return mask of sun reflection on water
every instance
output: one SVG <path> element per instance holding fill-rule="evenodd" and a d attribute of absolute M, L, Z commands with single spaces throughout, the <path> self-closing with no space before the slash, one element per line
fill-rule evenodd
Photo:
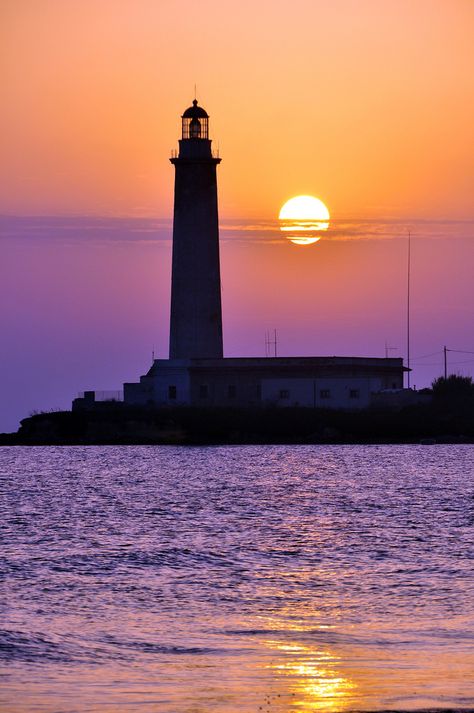
<path fill-rule="evenodd" d="M 326 650 L 300 644 L 289 643 L 273 640 L 266 640 L 265 645 L 275 651 L 279 652 L 282 657 L 278 661 L 268 664 L 267 668 L 286 678 L 289 693 L 294 697 L 294 705 L 302 708 L 306 711 L 315 711 L 324 710 L 338 713 L 346 710 L 351 707 L 357 686 L 354 682 L 340 673 L 340 658 Z"/>

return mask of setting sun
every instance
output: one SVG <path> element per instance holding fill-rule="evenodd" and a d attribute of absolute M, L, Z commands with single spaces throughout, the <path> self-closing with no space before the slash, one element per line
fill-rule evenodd
<path fill-rule="evenodd" d="M 283 232 L 291 234 L 286 236 L 291 242 L 301 245 L 306 245 L 313 244 L 321 239 L 318 232 L 328 230 L 330 214 L 324 203 L 320 199 L 307 195 L 301 195 L 289 199 L 282 207 L 279 214 L 280 228 Z"/>
<path fill-rule="evenodd" d="M 329 211 L 325 205 L 320 199 L 307 195 L 301 195 L 289 199 L 281 208 L 279 215 L 279 220 L 307 220 L 328 221 L 330 217 Z"/>

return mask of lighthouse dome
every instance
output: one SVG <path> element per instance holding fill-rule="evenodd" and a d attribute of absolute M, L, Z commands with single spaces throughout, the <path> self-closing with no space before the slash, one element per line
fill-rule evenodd
<path fill-rule="evenodd" d="M 193 105 L 184 112 L 182 116 L 183 119 L 187 118 L 191 119 L 196 118 L 200 119 L 203 118 L 209 118 L 208 114 L 202 107 L 198 106 L 198 102 L 195 98 L 193 101 Z"/>

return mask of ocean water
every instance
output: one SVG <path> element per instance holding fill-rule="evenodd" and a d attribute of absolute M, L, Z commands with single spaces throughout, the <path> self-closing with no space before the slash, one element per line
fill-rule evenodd
<path fill-rule="evenodd" d="M 474 709 L 474 446 L 438 446 L 69 447 L 0 448 L 2 569 L 0 643 L 1 669 L 0 709 L 9 713 L 42 712 L 46 713 L 163 711 L 172 713 L 282 711 L 410 710 L 432 708 Z"/>

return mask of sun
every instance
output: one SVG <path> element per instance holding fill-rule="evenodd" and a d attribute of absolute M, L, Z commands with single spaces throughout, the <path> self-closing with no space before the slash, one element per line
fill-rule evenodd
<path fill-rule="evenodd" d="M 307 195 L 301 195 L 289 199 L 281 208 L 279 215 L 279 220 L 296 220 L 329 221 L 330 215 L 326 205 L 320 199 Z"/>
<path fill-rule="evenodd" d="M 319 199 L 315 197 L 307 195 L 301 195 L 289 199 L 282 207 L 279 214 L 280 227 L 281 231 L 289 234 L 285 236 L 292 242 L 301 245 L 309 245 L 319 241 L 321 237 L 320 232 L 328 229 L 330 216 L 329 212 L 325 204 Z"/>

